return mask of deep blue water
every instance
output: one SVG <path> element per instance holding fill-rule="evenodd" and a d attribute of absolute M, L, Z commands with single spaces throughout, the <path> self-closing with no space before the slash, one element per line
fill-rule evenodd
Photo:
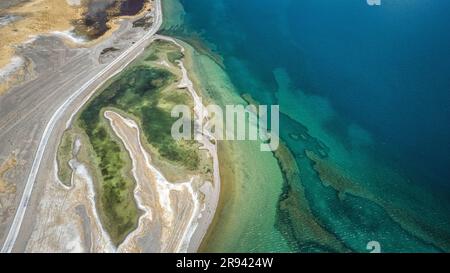
<path fill-rule="evenodd" d="M 325 131 L 340 143 L 347 147 L 354 141 L 347 131 L 350 125 L 356 124 L 372 138 L 370 149 L 360 149 L 377 170 L 383 164 L 404 176 L 405 181 L 428 186 L 426 190 L 439 192 L 443 196 L 444 204 L 430 204 L 429 212 L 433 212 L 433 207 L 450 207 L 450 31 L 450 2 L 430 0 L 382 0 L 381 6 L 375 7 L 367 5 L 365 0 L 340 1 L 324 0 L 181 0 L 186 13 L 184 29 L 185 33 L 197 32 L 212 49 L 224 57 L 225 69 L 240 93 L 249 93 L 262 103 L 280 103 L 280 110 L 293 118 L 297 110 L 278 101 L 281 90 L 274 71 L 281 68 L 290 82 L 288 88 L 299 96 L 317 96 L 330 104 L 333 116 L 325 121 L 318 119 Z M 295 126 L 286 121 L 282 125 L 282 135 L 292 151 L 300 154 L 308 146 L 290 141 L 287 132 Z M 386 181 L 398 181 L 387 170 Z M 309 118 L 302 124 L 307 127 L 315 123 Z M 367 164 L 367 173 L 374 171 Z M 299 167 L 303 159 L 298 159 Z M 321 139 L 320 135 L 312 136 Z"/>
<path fill-rule="evenodd" d="M 272 73 L 274 68 L 285 67 L 295 85 L 306 92 L 324 96 L 330 100 L 334 108 L 348 121 L 355 121 L 370 132 L 386 150 L 411 167 L 420 169 L 433 179 L 428 182 L 438 182 L 450 184 L 450 62 L 450 15 L 450 1 L 383 1 L 380 7 L 369 7 L 364 0 L 342 1 L 316 0 L 284 0 L 280 1 L 264 0 L 235 0 L 217 1 L 189 0 L 182 1 L 192 27 L 203 31 L 207 40 L 214 44 L 225 59 L 229 73 L 233 76 L 233 57 L 245 61 L 254 76 L 266 83 L 271 89 L 258 91 L 272 93 L 276 88 Z M 234 78 L 241 90 L 249 90 L 246 79 L 238 76 Z"/>

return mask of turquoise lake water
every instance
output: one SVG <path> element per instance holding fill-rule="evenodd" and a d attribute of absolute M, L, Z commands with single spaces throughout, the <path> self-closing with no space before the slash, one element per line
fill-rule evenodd
<path fill-rule="evenodd" d="M 450 16 L 450 1 L 382 1 L 382 6 L 374 7 L 367 5 L 365 1 L 287 0 L 274 1 L 264 0 L 164 0 L 166 16 L 164 32 L 189 42 L 194 40 L 224 60 L 223 67 L 238 94 L 248 93 L 261 104 L 280 104 L 281 138 L 294 156 L 299 173 L 294 179 L 286 180 L 280 191 L 274 192 L 277 213 L 272 232 L 283 235 L 283 246 L 271 248 L 274 240 L 256 241 L 259 245 L 252 245 L 251 239 L 233 250 L 233 234 L 226 234 L 230 239 L 226 246 L 213 242 L 210 251 L 281 251 L 285 252 L 348 251 L 367 252 L 366 246 L 369 241 L 379 241 L 383 252 L 450 252 L 450 67 Z M 306 217 L 301 209 L 305 203 L 311 213 Z"/>

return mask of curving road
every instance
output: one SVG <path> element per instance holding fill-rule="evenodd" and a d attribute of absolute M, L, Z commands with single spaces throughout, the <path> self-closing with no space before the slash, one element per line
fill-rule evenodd
<path fill-rule="evenodd" d="M 32 164 L 31 170 L 28 176 L 24 190 L 18 207 L 7 236 L 1 250 L 2 253 L 8 253 L 12 251 L 16 240 L 19 234 L 20 230 L 39 170 L 49 139 L 56 125 L 63 115 L 69 106 L 87 90 L 92 89 L 86 96 L 84 103 L 89 99 L 100 85 L 113 76 L 118 73 L 137 57 L 145 48 L 152 41 L 153 37 L 162 25 L 162 13 L 161 0 L 155 0 L 154 13 L 154 22 L 150 30 L 138 41 L 125 51 L 118 57 L 101 71 L 87 82 L 70 96 L 64 102 L 55 112 L 47 124 L 40 140 L 38 148 Z"/>

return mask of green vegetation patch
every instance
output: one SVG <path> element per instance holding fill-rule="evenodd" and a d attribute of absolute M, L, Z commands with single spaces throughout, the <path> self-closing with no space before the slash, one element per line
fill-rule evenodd
<path fill-rule="evenodd" d="M 137 222 L 138 210 L 132 197 L 134 183 L 129 174 L 130 167 L 127 164 L 126 153 L 119 141 L 112 137 L 106 124 L 98 119 L 89 120 L 91 114 L 94 114 L 96 105 L 92 104 L 82 115 L 80 121 L 80 125 L 89 138 L 90 143 L 95 154 L 95 164 L 99 173 L 97 186 L 99 194 L 99 203 L 102 213 L 102 220 L 112 239 L 116 244 L 120 243 L 125 237 L 135 226 Z"/>
<path fill-rule="evenodd" d="M 144 135 L 148 143 L 154 146 L 162 157 L 170 161 L 184 166 L 190 170 L 194 170 L 198 167 L 199 161 L 198 151 L 194 145 L 196 141 L 175 141 L 171 135 L 171 126 L 178 118 L 172 118 L 170 112 L 173 106 L 180 104 L 192 104 L 188 95 L 171 90 L 165 90 L 165 87 L 176 81 L 175 75 L 165 69 L 153 68 L 141 65 L 128 70 L 124 75 L 113 83 L 101 93 L 81 115 L 81 119 L 84 123 L 83 127 L 88 131 L 95 132 L 94 125 L 98 123 L 100 117 L 99 113 L 102 108 L 109 107 L 117 108 L 136 117 L 140 120 Z"/>
<path fill-rule="evenodd" d="M 72 159 L 73 152 L 74 138 L 73 134 L 69 131 L 65 131 L 61 140 L 58 150 L 57 154 L 58 172 L 58 176 L 61 182 L 65 185 L 70 186 L 71 182 L 72 170 L 68 162 Z"/>
<path fill-rule="evenodd" d="M 167 56 L 169 61 L 173 64 L 176 64 L 176 61 L 181 59 L 185 56 L 184 55 L 181 51 L 170 51 L 172 52 L 168 52 Z"/>

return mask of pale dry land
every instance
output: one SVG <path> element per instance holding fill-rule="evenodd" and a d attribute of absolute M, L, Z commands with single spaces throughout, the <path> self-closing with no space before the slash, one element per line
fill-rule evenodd
<path fill-rule="evenodd" d="M 0 164 L 0 219 L 4 218 L 13 213 L 13 207 L 11 204 L 13 200 L 14 196 L 16 192 L 16 187 L 14 183 L 9 182 L 7 178 L 8 172 L 16 167 L 17 163 L 16 157 L 13 153 L 6 158 L 7 159 Z"/>
<path fill-rule="evenodd" d="M 6 14 L 13 14 L 20 18 L 0 28 L 0 35 L 3 39 L 0 39 L 0 67 L 3 67 L 9 63 L 14 53 L 14 46 L 24 43 L 32 37 L 38 35 L 55 31 L 63 31 L 71 28 L 71 21 L 77 19 L 81 14 L 81 8 L 69 5 L 66 1 L 56 0 L 34 0 L 17 6 L 11 7 L 2 12 Z"/>
<path fill-rule="evenodd" d="M 25 73 L 26 68 L 22 65 L 13 70 L 9 69 L 17 62 L 12 58 L 16 54 L 15 47 L 24 43 L 36 36 L 54 31 L 63 31 L 71 28 L 71 21 L 81 17 L 81 9 L 76 6 L 70 6 L 66 1 L 56 0 L 36 0 L 10 7 L 3 11 L 4 14 L 12 14 L 18 18 L 0 28 L 0 64 L 0 70 L 4 70 L 6 75 L 0 79 L 0 95 L 17 82 L 23 80 L 23 73 Z"/>
<path fill-rule="evenodd" d="M 90 47 L 100 42 L 109 38 L 120 26 L 121 20 L 131 19 L 140 17 L 151 8 L 151 2 L 146 2 L 141 12 L 135 16 L 122 16 L 114 18 L 107 23 L 109 30 L 102 36 L 92 41 L 87 41 L 80 37 L 77 37 L 69 31 L 74 29 L 73 22 L 81 19 L 87 10 L 86 1 L 76 0 L 30 0 L 32 1 L 19 2 L 0 11 L 3 16 L 8 16 L 14 18 L 0 27 L 0 69 L 0 95 L 5 92 L 16 84 L 25 81 L 27 75 L 32 73 L 33 67 L 30 62 L 23 60 L 21 56 L 18 56 L 17 47 L 31 42 L 37 37 L 41 35 L 51 35 L 58 36 L 64 39 L 67 44 L 73 47 Z M 18 60 L 22 60 L 20 65 L 18 65 Z"/>
<path fill-rule="evenodd" d="M 125 19 L 119 22 L 119 28 L 107 38 L 88 48 L 82 47 L 75 48 L 68 46 L 66 42 L 56 37 L 46 35 L 42 35 L 20 46 L 20 55 L 32 63 L 34 77 L 0 96 L 0 157 L 0 165 L 7 161 L 11 154 L 15 155 L 17 164 L 4 173 L 3 180 L 7 185 L 11 185 L 17 190 L 7 196 L 0 194 L 0 199 L 7 198 L 6 206 L 0 207 L 0 245 L 3 245 L 2 251 L 23 252 L 38 222 L 35 216 L 48 183 L 54 183 L 54 164 L 57 145 L 69 119 L 92 94 L 95 89 L 125 67 L 149 45 L 152 35 L 159 27 L 159 13 L 154 11 L 147 13 L 152 17 L 158 17 L 157 21 L 151 29 L 133 27 L 132 20 Z M 104 49 L 110 47 L 118 48 L 114 55 L 99 63 L 99 57 Z M 19 206 L 21 211 L 18 216 Z"/>

